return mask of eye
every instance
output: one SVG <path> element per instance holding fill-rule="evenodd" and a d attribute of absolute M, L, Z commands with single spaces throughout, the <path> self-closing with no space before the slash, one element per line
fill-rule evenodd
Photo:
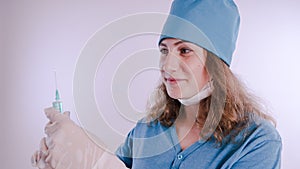
<path fill-rule="evenodd" d="M 192 50 L 188 48 L 181 48 L 180 51 L 181 54 L 187 54 L 191 52 L 192 52 Z"/>
<path fill-rule="evenodd" d="M 161 47 L 160 52 L 162 55 L 167 55 L 168 53 L 168 49 L 164 48 L 162 48 Z"/>

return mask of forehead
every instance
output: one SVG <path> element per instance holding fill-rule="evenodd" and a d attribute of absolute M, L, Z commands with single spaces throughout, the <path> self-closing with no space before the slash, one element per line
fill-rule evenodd
<path fill-rule="evenodd" d="M 191 47 L 191 48 L 196 50 L 197 51 L 202 51 L 205 49 L 193 43 L 179 39 L 173 38 L 165 38 L 167 39 L 163 39 L 159 45 L 161 47 L 176 47 L 182 44 L 189 46 L 187 47 Z"/>
<path fill-rule="evenodd" d="M 180 39 L 172 38 L 165 38 L 167 39 L 163 39 L 159 45 L 160 46 L 176 46 L 183 43 L 188 43 Z"/>

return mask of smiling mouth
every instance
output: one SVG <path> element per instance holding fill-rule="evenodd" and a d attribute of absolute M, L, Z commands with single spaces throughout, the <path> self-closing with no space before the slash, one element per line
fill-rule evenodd
<path fill-rule="evenodd" d="M 181 81 L 184 81 L 182 79 L 168 78 L 164 78 L 165 82 L 169 84 L 176 84 Z"/>

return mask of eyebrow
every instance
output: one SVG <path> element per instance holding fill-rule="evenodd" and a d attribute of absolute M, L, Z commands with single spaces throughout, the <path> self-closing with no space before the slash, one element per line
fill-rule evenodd
<path fill-rule="evenodd" d="M 183 43 L 185 42 L 180 40 L 176 42 L 172 45 L 178 46 L 176 45 L 178 45 L 182 43 Z M 167 47 L 167 45 L 165 43 L 161 42 L 159 46 L 162 46 Z"/>

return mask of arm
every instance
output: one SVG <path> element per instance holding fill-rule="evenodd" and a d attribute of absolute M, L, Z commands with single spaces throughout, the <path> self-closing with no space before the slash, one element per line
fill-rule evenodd
<path fill-rule="evenodd" d="M 280 162 L 281 157 L 281 153 L 282 145 L 281 141 L 275 140 L 266 140 L 256 145 L 249 151 L 242 156 L 232 167 L 232 169 L 241 169 L 241 168 L 245 169 L 249 168 L 254 169 L 279 169 L 281 161 Z"/>
<path fill-rule="evenodd" d="M 95 166 L 94 165 L 93 169 L 127 169 L 127 167 L 125 167 L 124 163 L 118 159 L 115 155 L 108 152 L 104 152 L 101 157 L 97 162 Z"/>

